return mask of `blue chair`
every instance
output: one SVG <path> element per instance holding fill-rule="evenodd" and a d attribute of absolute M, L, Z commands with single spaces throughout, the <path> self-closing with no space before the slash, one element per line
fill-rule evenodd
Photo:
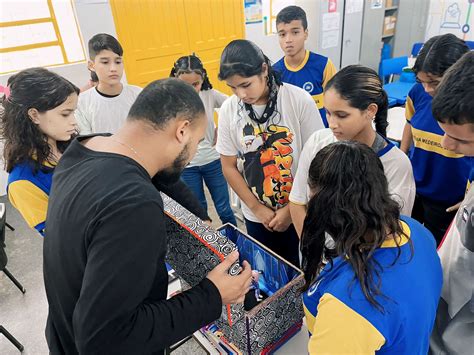
<path fill-rule="evenodd" d="M 393 107 L 397 105 L 397 100 L 395 98 L 389 97 L 388 98 L 388 103 L 389 107 Z"/>
<path fill-rule="evenodd" d="M 383 85 L 389 99 L 389 107 L 397 105 L 405 105 L 407 95 L 415 83 L 414 74 L 402 71 L 408 66 L 408 56 L 403 57 L 399 57 L 382 60 L 380 74 L 384 78 L 388 76 L 392 79 L 394 75 L 400 75 L 400 80 L 399 80 Z"/>
<path fill-rule="evenodd" d="M 395 106 L 395 104 L 390 105 L 391 102 L 396 101 L 396 105 L 404 105 L 408 94 L 411 89 L 416 83 L 408 82 L 397 81 L 384 85 L 383 87 L 386 92 L 389 99 L 389 107 Z"/>
<path fill-rule="evenodd" d="M 424 44 L 425 43 L 418 42 L 413 44 L 411 52 L 411 56 L 414 57 L 418 56 L 419 53 Z"/>
<path fill-rule="evenodd" d="M 474 50 L 474 41 L 465 41 L 466 45 L 471 49 L 469 50 Z"/>
<path fill-rule="evenodd" d="M 398 57 L 387 59 L 382 60 L 380 68 L 380 75 L 385 83 L 385 78 L 389 76 L 390 77 L 389 82 L 393 80 L 393 75 L 401 75 L 404 68 L 408 66 L 408 59 L 407 55 L 402 57 Z"/>

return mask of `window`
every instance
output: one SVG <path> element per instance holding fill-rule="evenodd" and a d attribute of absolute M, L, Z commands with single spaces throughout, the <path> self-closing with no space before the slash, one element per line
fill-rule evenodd
<path fill-rule="evenodd" d="M 0 0 L 0 74 L 15 72 L 32 66 L 54 66 L 81 62 L 85 61 L 85 54 L 82 39 L 79 31 L 73 6 L 71 0 Z"/>

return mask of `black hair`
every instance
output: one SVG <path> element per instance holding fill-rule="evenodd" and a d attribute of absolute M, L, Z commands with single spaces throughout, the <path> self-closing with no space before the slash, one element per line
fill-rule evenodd
<path fill-rule="evenodd" d="M 91 60 L 94 60 L 97 54 L 104 50 L 109 50 L 120 56 L 123 56 L 123 49 L 118 40 L 114 37 L 108 34 L 103 33 L 101 34 L 97 34 L 92 37 L 88 42 L 89 56 Z"/>
<path fill-rule="evenodd" d="M 466 54 L 447 70 L 440 84 L 432 101 L 432 109 L 434 117 L 439 121 L 443 123 L 458 124 L 458 125 L 468 123 L 474 124 L 474 52 L 471 51 Z"/>
<path fill-rule="evenodd" d="M 99 81 L 99 79 L 95 71 L 90 70 L 90 80 L 95 83 L 98 83 Z"/>
<path fill-rule="evenodd" d="M 53 109 L 64 103 L 71 94 L 80 92 L 79 88 L 61 76 L 44 68 L 29 68 L 9 77 L 8 84 L 10 95 L 3 98 L 3 112 L 1 116 L 1 133 L 4 144 L 4 158 L 7 172 L 11 172 L 16 165 L 27 161 L 33 162 L 36 172 L 46 162 L 52 163 L 51 158 L 51 148 L 48 143 L 48 138 L 31 119 L 28 112 L 32 107 L 42 113 Z M 64 151 L 69 142 L 57 142 L 57 146 L 60 151 Z M 32 159 L 33 155 L 37 159 Z"/>
<path fill-rule="evenodd" d="M 365 110 L 373 103 L 377 104 L 378 108 L 374 121 L 376 130 L 379 134 L 385 137 L 388 124 L 387 118 L 388 112 L 388 96 L 383 88 L 383 84 L 380 78 L 376 72 L 370 68 L 359 65 L 351 65 L 342 69 L 334 75 L 326 85 L 325 90 L 334 89 L 343 99 L 348 101 L 351 106 L 360 110 Z"/>
<path fill-rule="evenodd" d="M 340 257 L 350 264 L 354 272 L 353 282 L 358 282 L 367 300 L 379 310 L 384 311 L 376 297 L 382 296 L 380 274 L 383 268 L 374 257 L 374 252 L 381 247 L 388 236 L 392 236 L 397 248 L 397 253 L 392 265 L 397 261 L 401 253 L 400 246 L 400 237 L 404 235 L 400 220 L 399 205 L 391 198 L 388 189 L 388 184 L 381 161 L 373 150 L 364 144 L 351 141 L 339 141 L 326 146 L 318 152 L 310 165 L 308 183 L 314 194 L 309 201 L 307 214 L 304 223 L 301 242 L 302 264 L 306 283 L 301 290 L 306 291 L 317 280 L 317 276 L 327 259 L 331 266 L 334 257 Z M 327 246 L 326 241 L 326 232 L 334 239 L 334 246 Z"/>
<path fill-rule="evenodd" d="M 220 71 L 218 76 L 219 80 L 225 80 L 234 75 L 238 75 L 246 78 L 257 75 L 261 75 L 263 71 L 263 64 L 266 63 L 268 68 L 268 73 L 269 79 L 273 79 L 278 86 L 282 85 L 282 82 L 279 73 L 273 70 L 270 60 L 257 45 L 250 41 L 239 39 L 231 42 L 226 46 L 221 56 L 220 65 Z"/>
<path fill-rule="evenodd" d="M 170 77 L 179 77 L 179 75 L 186 73 L 188 74 L 193 72 L 201 76 L 203 80 L 201 91 L 209 90 L 212 89 L 212 85 L 210 82 L 206 71 L 201 60 L 194 54 L 186 56 L 180 57 L 175 63 L 170 73 Z"/>
<path fill-rule="evenodd" d="M 279 73 L 273 69 L 269 59 L 257 45 L 250 41 L 246 40 L 234 40 L 226 46 L 221 56 L 220 67 L 220 71 L 218 75 L 219 80 L 226 80 L 234 75 L 238 75 L 242 77 L 247 78 L 254 76 L 263 76 L 264 64 L 266 64 L 268 73 L 267 82 L 267 86 L 269 90 L 269 95 L 268 100 L 263 117 L 264 121 L 269 120 L 274 124 L 278 124 L 277 117 L 282 118 L 277 106 L 277 97 L 279 88 L 283 83 Z M 243 104 L 240 100 L 238 113 L 241 118 L 245 111 L 250 112 L 258 122 L 263 123 L 257 119 L 251 106 L 247 104 Z"/>
<path fill-rule="evenodd" d="M 428 73 L 437 76 L 443 76 L 446 70 L 451 66 L 465 53 L 469 51 L 469 48 L 464 41 L 460 39 L 453 34 L 448 33 L 443 35 L 435 36 L 431 38 L 424 44 L 417 57 L 413 70 L 416 74 L 420 72 Z"/>
<path fill-rule="evenodd" d="M 287 24 L 295 20 L 301 20 L 302 24 L 304 30 L 307 30 L 307 19 L 305 11 L 300 7 L 298 6 L 288 6 L 284 8 L 277 14 L 276 20 L 276 24 L 278 27 L 278 24 L 282 23 Z"/>
<path fill-rule="evenodd" d="M 152 124 L 153 128 L 160 129 L 165 127 L 169 121 L 178 117 L 187 119 L 192 122 L 199 117 L 205 114 L 205 109 L 201 99 L 194 89 L 188 84 L 181 80 L 174 78 L 168 78 L 155 81 L 146 86 L 138 96 L 131 108 L 127 120 L 145 120 Z"/>

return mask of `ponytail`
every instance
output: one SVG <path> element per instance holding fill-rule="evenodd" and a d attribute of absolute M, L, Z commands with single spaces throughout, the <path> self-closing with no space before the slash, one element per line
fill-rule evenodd
<path fill-rule="evenodd" d="M 379 101 L 377 102 L 378 108 L 374 121 L 376 132 L 382 136 L 386 138 L 388 123 L 387 119 L 388 115 L 388 96 L 385 90 L 382 89 L 380 93 L 381 97 Z"/>

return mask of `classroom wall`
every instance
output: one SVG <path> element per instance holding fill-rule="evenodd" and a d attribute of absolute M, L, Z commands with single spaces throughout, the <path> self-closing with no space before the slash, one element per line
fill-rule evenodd
<path fill-rule="evenodd" d="M 116 30 L 110 5 L 108 0 L 74 0 L 79 27 L 85 44 L 94 34 L 101 33 L 108 33 L 116 37 Z M 247 24 L 245 26 L 246 39 L 253 41 L 262 49 L 272 62 L 276 62 L 283 56 L 283 52 L 280 47 L 278 42 L 278 38 L 276 34 L 265 35 L 263 23 Z M 295 0 L 290 2 L 302 7 L 307 12 L 309 33 L 309 37 L 306 43 L 306 48 L 316 52 L 317 44 L 317 32 L 318 20 L 317 7 L 313 0 Z M 85 62 L 77 64 L 67 65 L 47 68 L 65 77 L 80 87 L 85 85 L 89 77 L 89 73 Z M 10 74 L 0 75 L 0 84 L 5 85 Z M 126 83 L 126 78 L 124 74 L 124 80 Z"/>
<path fill-rule="evenodd" d="M 74 0 L 78 23 L 85 44 L 95 33 L 107 33 L 116 36 L 115 27 L 112 14 L 108 0 Z M 77 64 L 74 64 L 47 68 L 65 77 L 79 87 L 84 86 L 87 82 L 89 77 L 89 73 L 87 69 L 86 63 L 81 63 Z M 0 75 L 0 85 L 6 85 L 8 78 L 11 74 Z M 125 77 L 123 80 L 126 81 Z"/>
<path fill-rule="evenodd" d="M 430 5 L 428 13 L 428 20 L 425 35 L 425 41 L 434 36 L 449 33 L 451 33 L 465 40 L 474 41 L 474 2 L 470 0 L 430 0 Z M 462 28 L 468 23 L 470 28 L 468 32 L 464 33 Z"/>
<path fill-rule="evenodd" d="M 264 32 L 264 26 L 263 21 L 259 23 L 245 24 L 246 39 L 250 40 L 260 47 L 270 60 L 274 63 L 283 57 L 284 54 L 279 45 L 277 34 L 272 34 L 266 35 Z M 305 11 L 307 15 L 309 36 L 306 42 L 306 48 L 317 53 L 317 26 L 319 26 L 318 19 L 319 19 L 317 2 L 313 0 L 292 0 L 287 3 L 292 4 L 302 7 Z"/>

